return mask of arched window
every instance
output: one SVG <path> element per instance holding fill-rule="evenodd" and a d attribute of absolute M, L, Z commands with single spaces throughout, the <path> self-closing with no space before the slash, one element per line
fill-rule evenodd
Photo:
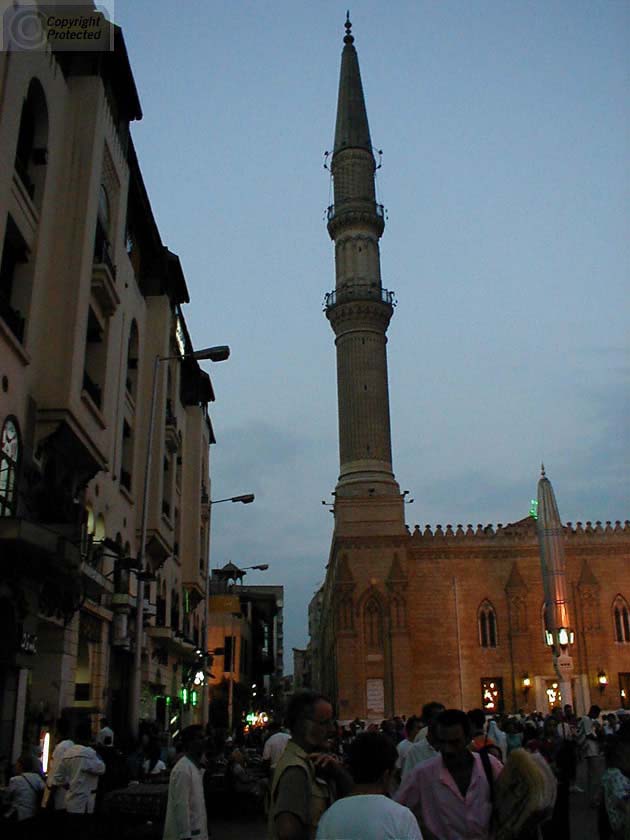
<path fill-rule="evenodd" d="M 21 447 L 19 431 L 16 419 L 11 417 L 7 417 L 2 428 L 0 440 L 0 516 L 12 517 L 16 515 L 17 507 L 17 477 Z"/>
<path fill-rule="evenodd" d="M 22 111 L 16 151 L 15 168 L 26 190 L 37 206 L 41 206 L 41 201 L 44 189 L 47 159 L 48 129 L 48 111 L 45 95 L 41 85 L 37 79 L 33 79 L 30 83 Z"/>
<path fill-rule="evenodd" d="M 614 628 L 615 636 L 615 641 L 621 643 L 630 643 L 630 609 L 627 601 L 620 593 L 615 599 L 613 605 Z"/>
<path fill-rule="evenodd" d="M 94 262 L 97 264 L 103 264 L 107 266 L 114 278 L 116 274 L 111 251 L 110 239 L 111 217 L 111 206 L 110 201 L 106 187 L 101 183 L 99 191 L 97 219 L 94 250 Z"/>
<path fill-rule="evenodd" d="M 365 606 L 364 615 L 364 620 L 366 644 L 370 648 L 381 649 L 383 645 L 383 619 L 381 606 L 376 598 L 372 597 L 368 601 Z"/>
<path fill-rule="evenodd" d="M 490 601 L 484 600 L 480 606 L 478 612 L 478 620 L 479 642 L 482 647 L 487 648 L 497 648 L 498 638 L 496 612 Z"/>
<path fill-rule="evenodd" d="M 126 382 L 126 391 L 132 398 L 136 399 L 139 343 L 138 330 L 136 321 L 134 320 L 131 325 L 128 344 Z"/>

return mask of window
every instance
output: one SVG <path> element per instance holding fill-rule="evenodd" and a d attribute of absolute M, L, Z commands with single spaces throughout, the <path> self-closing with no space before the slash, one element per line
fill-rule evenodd
<path fill-rule="evenodd" d="M 614 627 L 615 641 L 619 643 L 630 643 L 630 612 L 628 603 L 622 595 L 617 595 L 613 604 Z"/>
<path fill-rule="evenodd" d="M 128 346 L 126 379 L 125 384 L 127 393 L 134 399 L 136 398 L 137 388 L 138 354 L 139 341 L 136 321 L 134 320 L 131 325 Z"/>
<path fill-rule="evenodd" d="M 120 478 L 120 483 L 127 491 L 131 492 L 132 486 L 133 462 L 134 442 L 134 434 L 133 429 L 127 420 L 123 420 L 122 437 L 122 452 Z"/>
<path fill-rule="evenodd" d="M 109 270 L 115 280 L 116 272 L 113 260 L 110 241 L 111 215 L 111 211 L 109 197 L 105 186 L 101 183 L 99 194 L 97 219 L 95 236 L 94 251 L 94 264 L 104 264 Z"/>
<path fill-rule="evenodd" d="M 43 88 L 37 80 L 33 79 L 30 84 L 22 110 L 15 160 L 15 169 L 26 191 L 38 207 L 41 205 L 45 182 L 47 158 L 48 126 L 48 111 Z"/>
<path fill-rule="evenodd" d="M 103 386 L 105 377 L 107 346 L 106 335 L 107 327 L 102 325 L 94 309 L 90 306 L 88 312 L 83 383 L 83 390 L 88 394 L 94 405 L 101 409 L 103 400 Z"/>
<path fill-rule="evenodd" d="M 162 627 L 166 625 L 166 582 L 157 578 L 156 585 L 156 626 Z"/>
<path fill-rule="evenodd" d="M 224 660 L 223 667 L 224 673 L 231 673 L 233 669 L 232 656 L 233 648 L 233 644 L 234 636 L 224 636 Z"/>
<path fill-rule="evenodd" d="M 26 315 L 30 306 L 33 262 L 29 260 L 30 253 L 29 249 L 13 218 L 9 214 L 7 222 L 0 266 L 0 315 L 16 338 L 22 343 L 24 336 Z"/>
<path fill-rule="evenodd" d="M 489 601 L 485 600 L 480 606 L 478 612 L 478 619 L 479 641 L 480 645 L 485 648 L 493 648 L 497 647 L 497 626 L 496 613 L 494 608 Z"/>
<path fill-rule="evenodd" d="M 17 505 L 17 476 L 20 452 L 20 439 L 17 421 L 9 416 L 4 422 L 0 439 L 0 516 L 12 517 L 16 515 Z"/>
<path fill-rule="evenodd" d="M 180 628 L 179 596 L 173 588 L 171 594 L 170 620 L 171 628 L 174 631 L 178 632 Z"/>
<path fill-rule="evenodd" d="M 366 644 L 368 648 L 381 649 L 383 645 L 383 620 L 382 611 L 379 602 L 375 597 L 371 597 L 366 604 L 364 612 L 364 620 Z"/>

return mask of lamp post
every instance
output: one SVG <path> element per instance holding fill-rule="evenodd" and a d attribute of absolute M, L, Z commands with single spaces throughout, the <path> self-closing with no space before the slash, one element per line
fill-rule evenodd
<path fill-rule="evenodd" d="M 164 361 L 190 359 L 198 361 L 207 360 L 215 362 L 223 361 L 229 358 L 230 350 L 228 346 L 222 345 L 173 356 L 156 356 L 154 360 L 150 409 L 147 436 L 147 450 L 144 474 L 140 539 L 137 562 L 139 573 L 137 577 L 136 622 L 136 639 L 131 684 L 129 716 L 131 732 L 134 738 L 138 739 L 142 672 L 142 644 L 144 628 L 144 602 L 145 562 L 148 516 L 148 505 L 153 442 L 155 423 L 155 413 L 159 366 Z"/>
<path fill-rule="evenodd" d="M 563 704 L 573 705 L 571 677 L 573 672 L 573 660 L 570 654 L 570 648 L 574 641 L 574 632 L 571 628 L 570 623 L 566 576 L 566 564 L 564 550 L 564 535 L 553 487 L 546 477 L 543 465 L 538 486 L 537 527 L 545 601 L 545 633 L 547 645 L 551 648 L 553 665 L 559 681 Z"/>
<path fill-rule="evenodd" d="M 234 503 L 239 502 L 243 504 L 250 504 L 255 500 L 255 496 L 252 492 L 248 494 L 246 494 L 215 500 L 210 500 L 208 505 L 214 505 L 225 502 L 230 502 Z"/>

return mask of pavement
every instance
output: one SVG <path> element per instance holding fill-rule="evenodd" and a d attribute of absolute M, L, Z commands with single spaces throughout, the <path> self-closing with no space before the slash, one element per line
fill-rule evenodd
<path fill-rule="evenodd" d="M 211 822 L 211 840 L 267 840 L 266 825 L 264 817 L 256 818 L 249 817 L 230 820 L 223 819 Z M 585 793 L 572 793 L 570 802 L 571 824 L 571 840 L 598 840 L 597 823 L 597 813 L 596 809 L 589 807 Z"/>
<path fill-rule="evenodd" d="M 215 821 L 211 819 L 211 835 L 210 840 L 267 840 L 266 823 L 264 817 L 258 818 L 251 818 L 227 820 L 223 819 Z"/>

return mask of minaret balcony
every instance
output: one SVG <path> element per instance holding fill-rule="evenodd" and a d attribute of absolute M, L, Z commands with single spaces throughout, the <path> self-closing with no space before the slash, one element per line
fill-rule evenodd
<path fill-rule="evenodd" d="M 337 217 L 342 213 L 354 211 L 358 209 L 362 210 L 369 209 L 374 211 L 379 218 L 385 219 L 385 209 L 383 205 L 369 201 L 358 201 L 354 200 L 350 202 L 344 202 L 330 205 L 327 209 L 327 220 L 330 221 Z"/>
<path fill-rule="evenodd" d="M 326 294 L 324 298 L 324 311 L 327 311 L 338 305 L 346 302 L 363 300 L 376 301 L 395 307 L 397 303 L 395 293 L 383 288 L 377 284 L 361 283 L 351 283 L 345 285 Z"/>
<path fill-rule="evenodd" d="M 386 212 L 384 206 L 373 201 L 353 198 L 330 205 L 327 209 L 327 226 L 330 237 L 334 239 L 340 229 L 349 224 L 362 223 L 367 223 L 376 227 L 379 237 L 385 228 Z"/>

